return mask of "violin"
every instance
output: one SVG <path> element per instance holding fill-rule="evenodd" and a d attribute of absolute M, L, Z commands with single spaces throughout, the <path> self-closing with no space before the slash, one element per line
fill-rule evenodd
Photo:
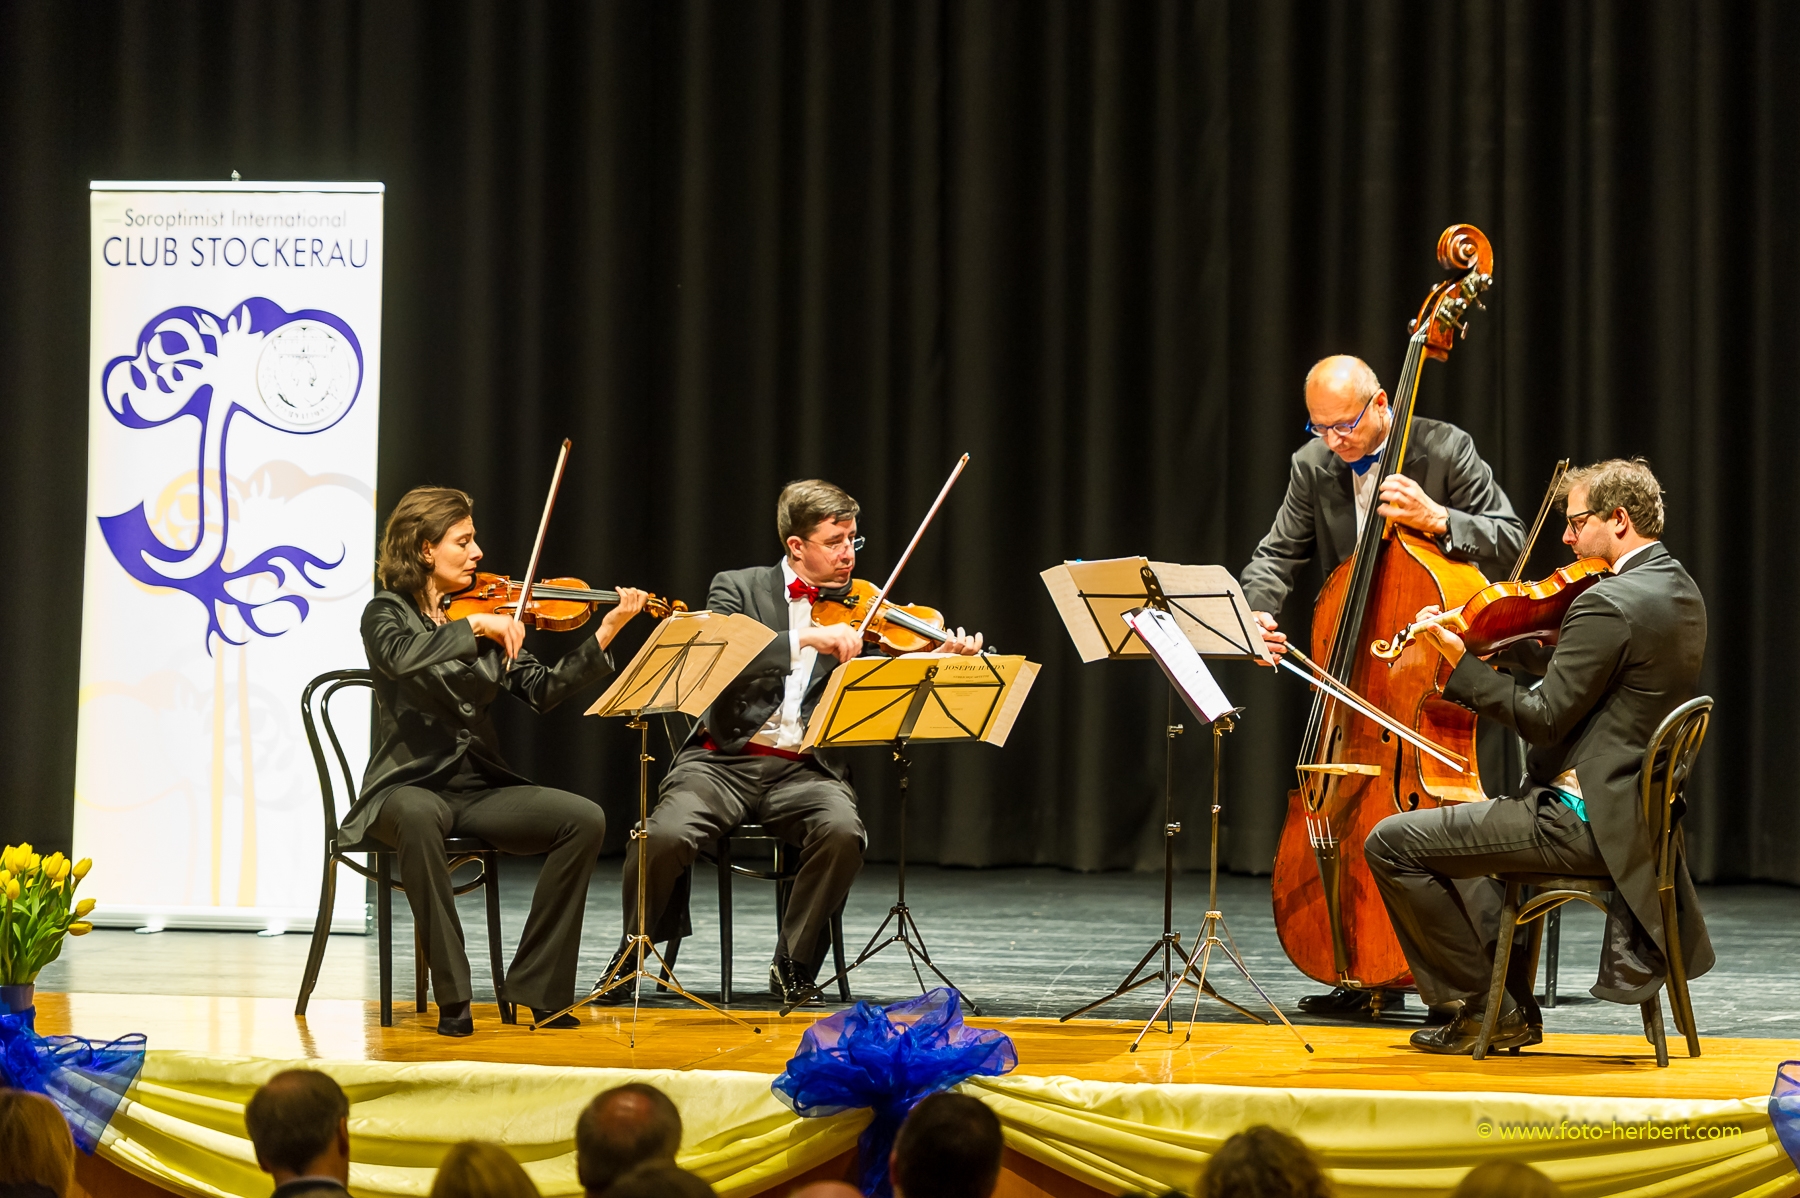
<path fill-rule="evenodd" d="M 517 608 L 525 588 L 522 583 L 498 574 L 476 573 L 472 585 L 451 597 L 447 618 L 453 621 L 477 614 L 501 614 L 515 617 L 527 627 L 551 631 L 567 631 L 581 627 L 600 606 L 618 604 L 620 597 L 616 591 L 590 588 L 579 578 L 557 578 L 540 581 L 532 585 L 523 613 Z M 687 604 L 678 600 L 670 601 L 652 595 L 644 607 L 656 619 L 664 618 L 672 611 L 687 611 Z"/>
<path fill-rule="evenodd" d="M 873 607 L 876 615 L 861 628 L 865 642 L 877 645 L 890 656 L 931 650 L 948 640 L 947 622 L 941 611 L 922 605 L 904 605 L 882 599 L 876 585 L 863 579 L 853 579 L 847 594 L 830 598 L 821 597 L 812 606 L 812 618 L 817 625 L 838 624 L 860 625 Z"/>
<path fill-rule="evenodd" d="M 1505 580 L 1488 585 L 1460 606 L 1412 624 L 1388 641 L 1376 640 L 1369 647 L 1373 656 L 1389 662 L 1397 659 L 1425 628 L 1437 625 L 1461 636 L 1469 651 L 1482 658 L 1522 640 L 1536 639 L 1553 644 L 1572 600 L 1612 571 L 1605 558 L 1584 558 L 1561 568 L 1546 580 L 1533 583 Z"/>

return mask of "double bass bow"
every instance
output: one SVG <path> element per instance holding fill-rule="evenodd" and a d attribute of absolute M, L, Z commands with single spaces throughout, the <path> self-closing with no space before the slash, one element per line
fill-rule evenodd
<path fill-rule="evenodd" d="M 1370 829 L 1390 813 L 1484 798 L 1475 769 L 1475 716 L 1440 697 L 1448 666 L 1438 654 L 1412 653 L 1386 664 L 1367 651 L 1376 632 L 1406 625 L 1425 606 L 1458 606 L 1487 584 L 1478 567 L 1446 558 L 1437 544 L 1369 511 L 1354 551 L 1328 578 L 1314 607 L 1310 656 L 1289 650 L 1315 692 L 1274 866 L 1272 898 L 1278 935 L 1293 964 L 1317 981 L 1354 989 L 1410 986 L 1411 973 L 1361 851 Z M 1456 276 L 1433 285 L 1413 321 L 1405 362 L 1393 392 L 1393 422 L 1377 470 L 1383 479 L 1404 467 L 1424 362 L 1446 359 L 1493 279 L 1493 250 L 1476 227 L 1460 223 L 1445 230 L 1436 245 L 1439 264 Z"/>

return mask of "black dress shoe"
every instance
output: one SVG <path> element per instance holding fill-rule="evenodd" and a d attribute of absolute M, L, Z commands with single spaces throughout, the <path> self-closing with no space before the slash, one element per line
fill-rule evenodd
<path fill-rule="evenodd" d="M 439 1003 L 440 1015 L 436 1031 L 440 1035 L 454 1037 L 466 1037 L 472 1035 L 474 1031 L 470 1002 L 466 1000 L 456 1003 Z"/>
<path fill-rule="evenodd" d="M 1413 1046 L 1423 1051 L 1441 1055 L 1473 1055 L 1484 1017 L 1481 1011 L 1472 1011 L 1465 1005 L 1463 1012 L 1448 1024 L 1425 1028 L 1413 1034 L 1410 1041 Z M 1489 1045 L 1489 1052 L 1517 1049 L 1542 1042 L 1542 1027 L 1529 1023 L 1524 1012 L 1515 1008 L 1500 1017 Z"/>
<path fill-rule="evenodd" d="M 1346 1016 L 1373 1013 L 1376 996 L 1380 996 L 1380 1008 L 1385 1011 L 1401 1010 L 1404 1006 L 1404 991 L 1393 989 L 1365 989 L 1338 987 L 1326 994 L 1311 995 L 1301 998 L 1297 1006 L 1304 1013 L 1316 1015 Z"/>
<path fill-rule="evenodd" d="M 566 1012 L 553 1019 L 548 1018 L 552 1013 L 551 1009 L 531 1007 L 534 1029 L 574 1029 L 582 1025 L 572 1012 Z"/>
<path fill-rule="evenodd" d="M 596 990 L 609 980 L 629 974 L 636 966 L 635 954 L 627 961 L 628 952 L 624 947 L 615 952 L 607 967 L 593 983 Z M 619 985 L 592 1000 L 596 1005 L 617 1005 L 631 1002 L 636 988 L 636 981 Z"/>
<path fill-rule="evenodd" d="M 769 979 L 769 991 L 771 995 L 782 1000 L 783 1004 L 822 1005 L 823 1000 L 809 972 L 790 958 L 778 957 L 771 965 Z"/>

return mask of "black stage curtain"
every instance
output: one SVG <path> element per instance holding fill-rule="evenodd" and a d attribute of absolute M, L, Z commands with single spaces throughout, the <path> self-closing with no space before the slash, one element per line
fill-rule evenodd
<path fill-rule="evenodd" d="M 522 569 L 557 439 L 572 435 L 577 453 L 545 557 L 548 570 L 700 600 L 714 570 L 776 560 L 773 497 L 792 477 L 832 477 L 864 501 L 865 576 L 882 579 L 958 453 L 974 462 L 899 588 L 1046 668 L 1009 746 L 918 750 L 911 852 L 943 864 L 1153 868 L 1160 862 L 1163 684 L 1147 664 L 1079 664 L 1035 574 L 1062 559 L 1130 554 L 1241 566 L 1275 510 L 1300 433 L 1302 373 L 1325 352 L 1356 352 L 1392 381 L 1442 227 L 1473 221 L 1498 247 L 1497 288 L 1449 363 L 1428 368 L 1421 410 L 1468 427 L 1523 512 L 1534 511 L 1553 459 L 1646 454 L 1669 488 L 1668 542 L 1707 592 L 1715 621 L 1706 687 L 1720 701 L 1690 828 L 1700 876 L 1800 881 L 1793 785 L 1785 776 L 1800 645 L 1774 618 L 1789 607 L 1793 367 L 1800 169 L 1787 145 L 1800 120 L 1800 8 L 1776 2 L 1300 2 L 612 3 L 608 2 L 15 3 L 0 10 L 0 362 L 7 364 L 0 460 L 18 599 L 1 662 L 0 725 L 12 750 L 3 834 L 66 843 L 72 789 L 85 462 L 86 182 L 93 178 L 379 179 L 388 183 L 382 503 L 427 480 L 472 489 L 491 565 Z M 1227 753 L 1227 861 L 1239 871 L 1269 868 L 1306 698 L 1296 680 L 1234 665 L 1221 677 L 1248 712 Z M 636 780 L 627 736 L 570 710 L 507 720 L 512 755 L 537 778 L 600 796 L 623 831 Z M 1181 860 L 1203 866 L 1207 746 L 1191 715 L 1176 751 Z M 899 833 L 887 760 L 870 751 L 859 767 L 875 857 L 892 857 Z M 1562 560 L 1553 526 L 1535 568 Z"/>

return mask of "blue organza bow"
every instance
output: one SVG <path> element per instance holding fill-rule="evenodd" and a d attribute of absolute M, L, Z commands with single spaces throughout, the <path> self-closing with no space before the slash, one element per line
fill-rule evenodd
<path fill-rule="evenodd" d="M 68 1121 L 76 1144 L 91 1155 L 122 1099 L 143 1065 L 147 1043 L 143 1034 L 134 1034 L 100 1044 L 77 1036 L 40 1036 L 34 1028 L 35 1007 L 16 1014 L 0 1014 L 0 1074 L 11 1087 L 44 1094 L 57 1103 Z"/>
<path fill-rule="evenodd" d="M 887 1161 L 899 1126 L 913 1106 L 932 1093 L 950 1088 L 974 1076 L 997 1076 L 1013 1070 L 1019 1061 L 1012 1040 L 1002 1032 L 970 1029 L 963 1025 L 958 993 L 939 987 L 918 998 L 884 1007 L 863 1002 L 814 1024 L 803 1035 L 801 1047 L 771 1087 L 777 1097 L 802 1117 L 825 1117 L 853 1109 L 872 1108 L 876 1117 L 859 1141 L 860 1187 L 866 1196 L 891 1196 Z"/>
<path fill-rule="evenodd" d="M 1800 1060 L 1789 1060 L 1778 1066 L 1768 1108 L 1769 1114 L 1780 1142 L 1796 1165 L 1800 1165 Z"/>

